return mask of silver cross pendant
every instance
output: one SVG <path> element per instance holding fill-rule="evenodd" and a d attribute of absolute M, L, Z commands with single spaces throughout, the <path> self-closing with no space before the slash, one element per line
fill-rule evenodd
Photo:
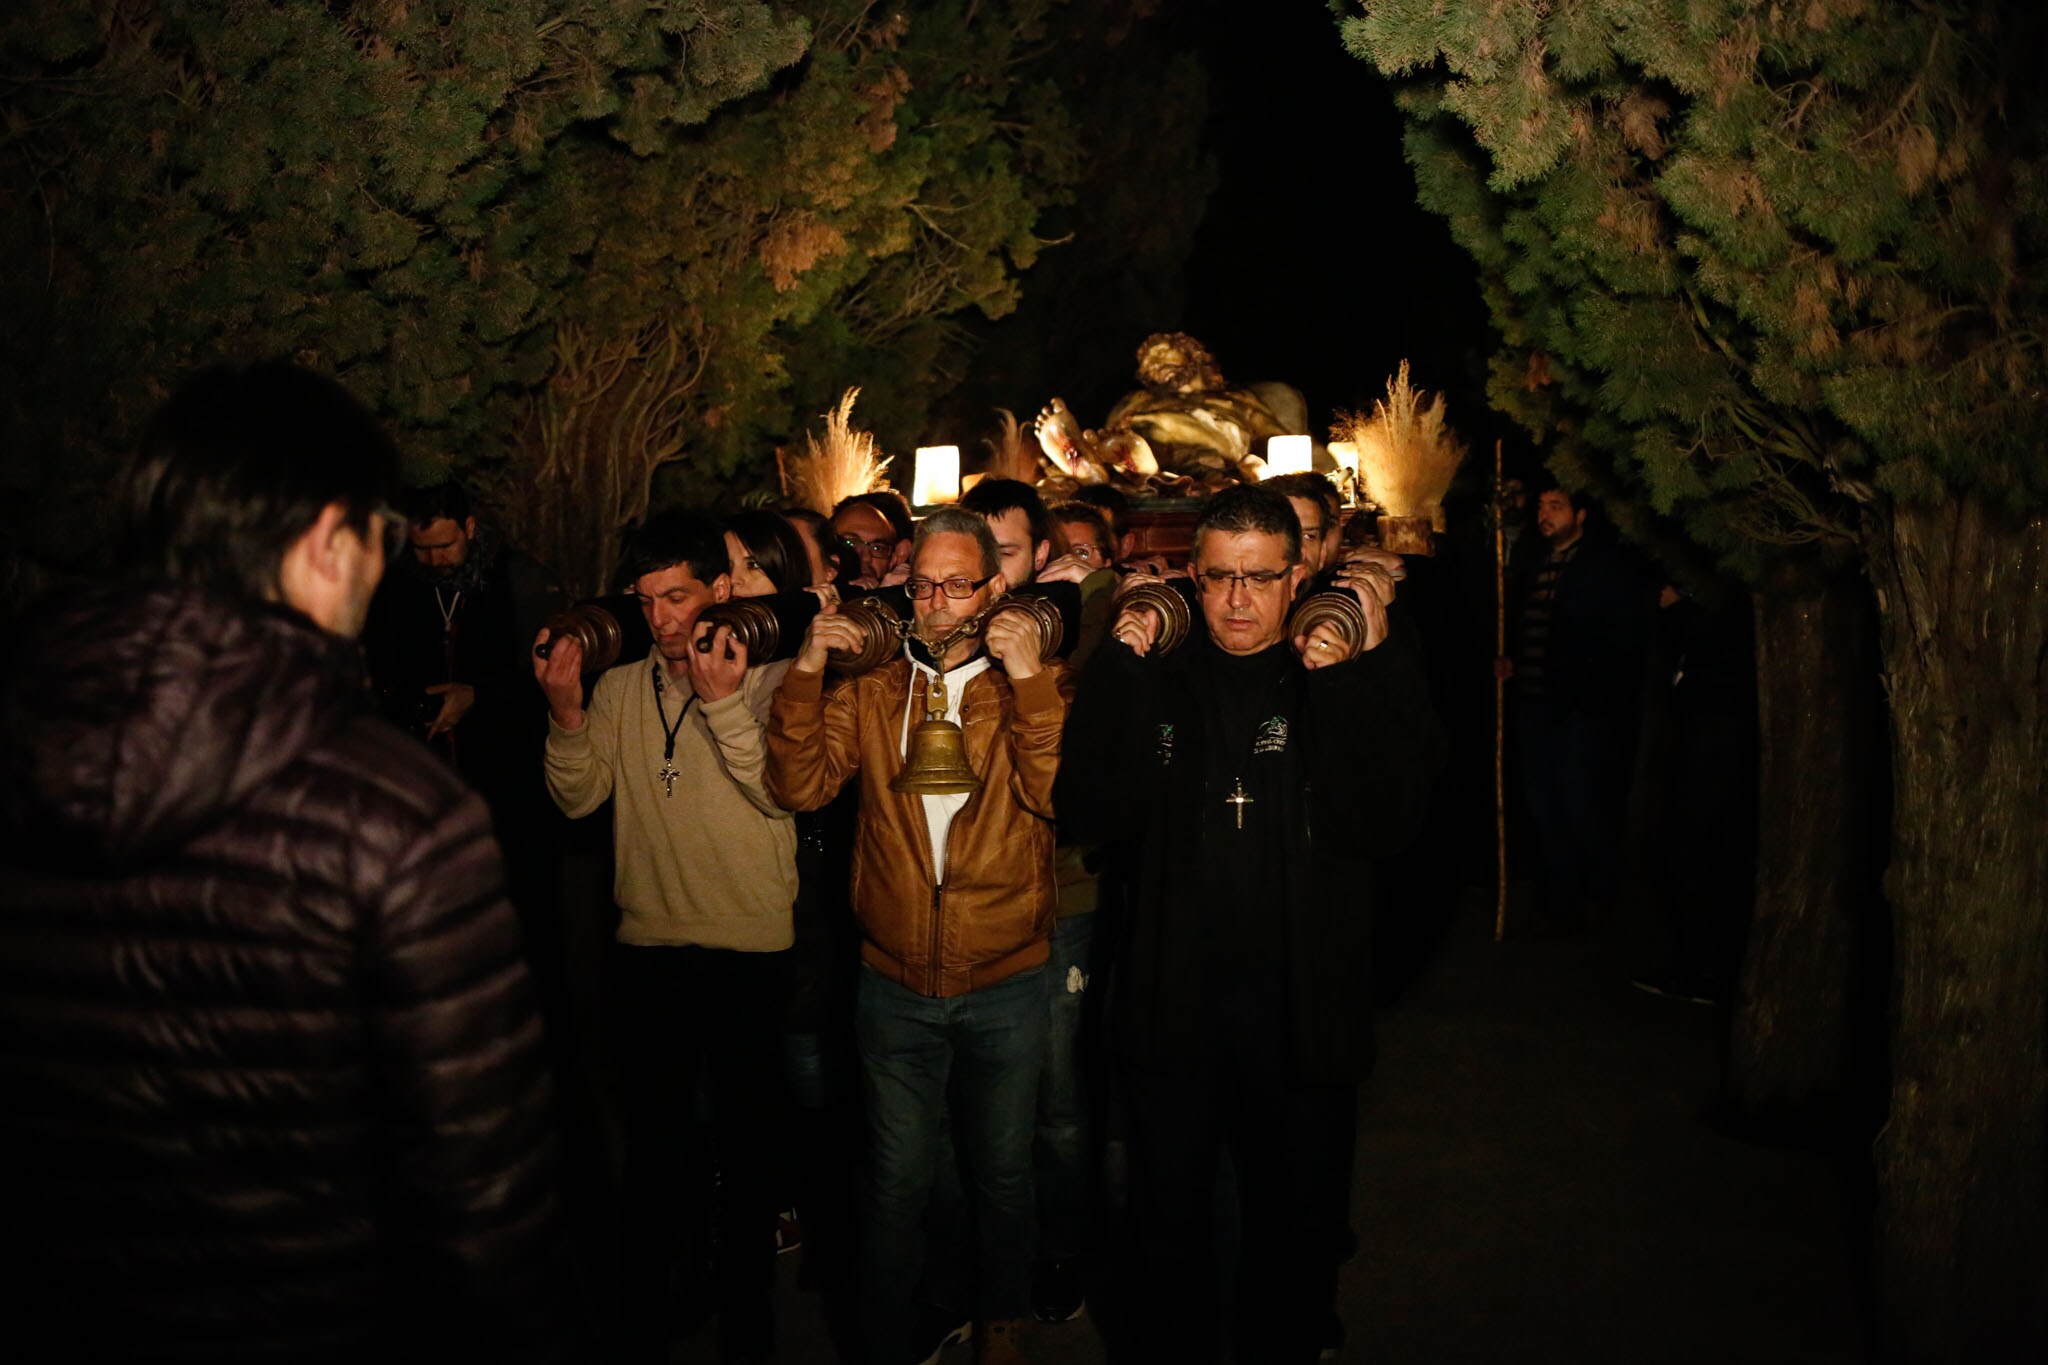
<path fill-rule="evenodd" d="M 663 783 L 666 796 L 672 797 L 676 779 L 680 776 L 679 770 L 674 768 L 672 761 L 667 761 L 657 775 L 657 779 Z"/>

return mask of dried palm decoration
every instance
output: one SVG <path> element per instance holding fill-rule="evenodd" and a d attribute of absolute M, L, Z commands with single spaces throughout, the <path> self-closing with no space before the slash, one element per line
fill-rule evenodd
<path fill-rule="evenodd" d="M 990 453 L 986 468 L 986 477 L 1015 479 L 1027 483 L 1036 483 L 1041 473 L 1036 452 L 1025 440 L 1023 429 L 1014 414 L 1009 409 L 997 408 L 1000 419 L 997 435 L 984 441 Z"/>
<path fill-rule="evenodd" d="M 1379 522 L 1382 544 L 1397 553 L 1430 554 L 1430 530 L 1442 528 L 1441 503 L 1467 450 L 1444 421 L 1445 405 L 1442 394 L 1430 395 L 1411 386 L 1409 362 L 1404 359 L 1387 385 L 1387 399 L 1375 402 L 1371 414 L 1339 414 L 1332 438 L 1352 442 L 1358 453 L 1360 480 L 1369 499 L 1381 508 Z"/>
<path fill-rule="evenodd" d="M 834 409 L 824 415 L 825 431 L 822 441 L 813 433 L 805 432 L 805 452 L 793 455 L 778 448 L 777 463 L 784 496 L 827 517 L 843 499 L 880 488 L 891 458 L 880 455 L 873 433 L 853 429 L 849 417 L 861 389 L 849 386 Z"/>

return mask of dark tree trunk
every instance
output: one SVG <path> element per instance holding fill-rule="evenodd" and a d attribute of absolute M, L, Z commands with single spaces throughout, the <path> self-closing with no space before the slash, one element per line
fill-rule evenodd
<path fill-rule="evenodd" d="M 2048 520 L 2014 518 L 1965 500 L 1953 506 L 1898 508 L 1875 520 L 1869 557 L 1883 620 L 1884 666 L 1894 724 L 1895 842 L 1885 885 L 1895 918 L 1896 993 L 1891 1113 L 1878 1143 L 1877 1282 L 1882 1349 L 1888 1359 L 1917 1362 L 2048 1361 L 2048 785 L 2048 714 Z"/>
<path fill-rule="evenodd" d="M 1882 948 L 1884 925 L 1879 887 L 1886 816 L 1883 764 L 1886 737 L 1878 672 L 1876 611 L 1868 586 L 1858 574 L 1809 571 L 1786 575 L 1758 594 L 1755 609 L 1759 746 L 1756 898 L 1731 1025 L 1726 1097 L 1739 1118 L 1765 1127 L 1827 1125 L 1882 1105 L 1882 1085 L 1862 1063 L 1882 1043 L 1881 964 L 1872 969 L 1872 954 Z"/>

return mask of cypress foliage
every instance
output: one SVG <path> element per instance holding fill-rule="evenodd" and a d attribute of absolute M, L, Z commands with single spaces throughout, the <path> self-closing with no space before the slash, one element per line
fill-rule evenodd
<path fill-rule="evenodd" d="M 1867 575 L 1882 613 L 1883 679 L 1893 722 L 1893 857 L 1884 885 L 1895 915 L 1892 1109 L 1878 1147 L 1877 1287 L 1884 1355 L 1909 1360 L 2033 1359 L 2048 1351 L 2048 866 L 2037 832 L 2048 815 L 2048 727 L 2038 675 L 2048 647 L 2047 390 L 2042 334 L 2048 215 L 2048 121 L 2038 79 L 2048 35 L 2041 6 L 1990 0 L 1551 0 L 1369 0 L 1335 5 L 1348 48 L 1400 79 L 1418 191 L 1473 257 L 1500 337 L 1489 394 L 1532 433 L 1565 479 L 1600 490 L 1639 534 L 1670 522 L 1763 588 L 1803 565 L 1845 563 Z"/>
<path fill-rule="evenodd" d="M 1657 512 L 1682 516 L 1693 535 L 1754 573 L 1767 546 L 1854 539 L 1857 506 L 1880 494 L 1918 499 L 1975 493 L 2010 508 L 2036 507 L 2048 493 L 2043 351 L 2034 332 L 2043 285 L 2028 261 L 2048 225 L 2040 112 L 2029 85 L 2041 31 L 2027 7 L 1818 0 L 1803 6 L 1720 0 L 1665 6 L 1602 0 L 1527 6 L 1388 0 L 1343 21 L 1348 46 L 1409 83 L 1403 95 L 1419 192 L 1480 264 L 1503 341 L 1492 397 L 1582 473 L 1613 471 Z"/>
<path fill-rule="evenodd" d="M 463 0 L 362 0 L 198 0 L 190 4 L 29 0 L 0 17 L 0 334 L 0 485 L 33 545 L 76 552 L 93 538 L 92 477 L 181 370 L 219 358 L 286 354 L 334 371 L 398 427 L 420 472 L 494 465 L 514 523 L 560 538 L 609 534 L 644 506 L 653 469 L 632 467 L 628 454 L 668 462 L 669 495 L 702 497 L 772 478 L 772 450 L 850 381 L 867 386 L 870 418 L 900 438 L 960 367 L 950 348 L 962 312 L 1002 315 L 1043 244 L 1033 228 L 1079 176 L 1075 136 L 1044 39 L 1064 0 L 934 0 L 882 10 L 857 0 Z M 620 417 L 632 404 L 563 370 L 575 356 L 618 366 L 656 402 L 634 423 Z M 534 500 L 607 484 L 620 488 L 581 529 L 554 525 Z M 584 466 L 563 463 L 563 414 L 572 409 Z M 551 458 L 559 478 L 534 481 Z"/>

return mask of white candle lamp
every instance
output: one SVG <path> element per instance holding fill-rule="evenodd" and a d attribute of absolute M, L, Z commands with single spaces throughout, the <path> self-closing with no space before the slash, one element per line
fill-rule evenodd
<path fill-rule="evenodd" d="M 913 505 L 928 506 L 956 503 L 960 496 L 960 469 L 959 448 L 956 444 L 916 448 L 912 494 Z"/>
<path fill-rule="evenodd" d="M 1268 439 L 1265 478 L 1310 472 L 1312 467 L 1312 439 L 1307 435 L 1277 435 Z"/>

